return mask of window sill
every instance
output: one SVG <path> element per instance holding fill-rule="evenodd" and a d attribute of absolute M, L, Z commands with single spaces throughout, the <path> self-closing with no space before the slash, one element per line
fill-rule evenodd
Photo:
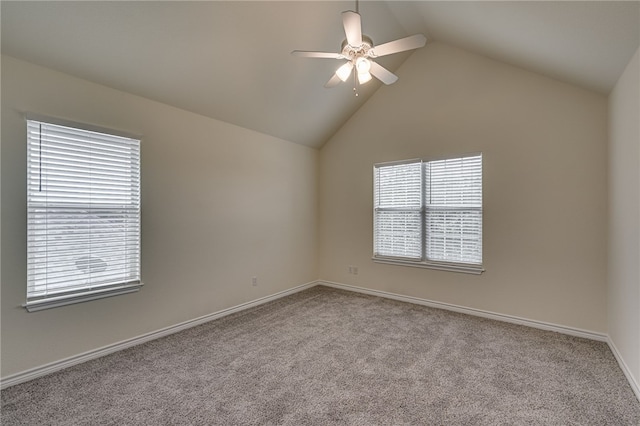
<path fill-rule="evenodd" d="M 422 268 L 431 269 L 454 272 L 472 274 L 478 275 L 485 271 L 482 265 L 464 264 L 437 262 L 414 261 L 392 258 L 371 257 L 372 259 L 375 263 Z"/>
<path fill-rule="evenodd" d="M 143 283 L 136 283 L 115 288 L 111 288 L 99 291 L 71 294 L 73 295 L 65 295 L 32 301 L 28 301 L 26 304 L 22 305 L 28 312 L 34 312 L 47 309 L 55 308 L 67 305 L 79 303 L 109 297 L 135 292 L 136 292 L 142 287 Z"/>

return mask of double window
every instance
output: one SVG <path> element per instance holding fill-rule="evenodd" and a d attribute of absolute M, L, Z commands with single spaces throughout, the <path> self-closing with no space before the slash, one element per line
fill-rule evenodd
<path fill-rule="evenodd" d="M 414 160 L 374 165 L 374 260 L 386 263 L 394 263 L 473 273 L 482 273 L 482 154 L 431 161 Z"/>
<path fill-rule="evenodd" d="M 140 140 L 82 128 L 71 125 L 27 119 L 27 302 L 25 307 L 31 311 L 138 290 L 141 284 L 140 273 Z"/>

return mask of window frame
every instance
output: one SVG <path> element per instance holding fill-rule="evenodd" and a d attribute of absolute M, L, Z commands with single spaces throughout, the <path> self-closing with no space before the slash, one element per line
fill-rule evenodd
<path fill-rule="evenodd" d="M 425 163 L 435 162 L 445 160 L 456 160 L 471 157 L 480 156 L 481 165 L 480 172 L 481 180 L 483 176 L 483 152 L 474 152 L 460 155 L 425 159 L 420 158 L 378 163 L 374 163 L 373 170 L 373 251 L 372 260 L 376 263 L 423 268 L 472 274 L 480 274 L 485 271 L 483 264 L 483 260 L 479 263 L 452 262 L 437 260 L 427 259 L 427 230 L 426 215 L 429 208 L 426 201 L 425 174 Z M 392 256 L 376 254 L 376 242 L 377 234 L 376 216 L 377 212 L 386 210 L 376 206 L 376 169 L 385 167 L 413 163 L 420 163 L 421 185 L 420 227 L 421 249 L 421 259 L 412 259 L 405 257 Z M 484 224 L 483 201 L 478 206 L 470 209 L 480 212 L 481 223 L 480 228 L 480 257 L 483 258 L 483 250 L 484 246 L 482 238 Z M 484 190 L 484 183 L 482 183 L 480 192 L 482 197 Z M 465 210 L 469 208 L 462 208 L 458 210 Z"/>
<path fill-rule="evenodd" d="M 88 282 L 85 287 L 71 288 L 42 295 L 36 295 L 29 288 L 31 280 L 31 272 L 27 271 L 27 281 L 26 302 L 22 306 L 29 312 L 38 311 L 107 297 L 136 292 L 143 286 L 141 275 L 141 179 L 140 171 L 141 161 L 140 155 L 142 140 L 140 136 L 116 130 L 30 113 L 26 113 L 25 118 L 25 126 L 28 131 L 30 122 L 40 123 L 47 125 L 66 127 L 77 131 L 97 133 L 112 137 L 130 139 L 136 145 L 134 151 L 137 157 L 134 187 L 137 191 L 137 201 L 135 215 L 136 224 L 134 226 L 137 231 L 134 235 L 134 240 L 137 245 L 137 254 L 132 258 L 137 270 L 134 280 L 124 280 L 107 284 Z M 31 189 L 28 183 L 26 190 L 27 199 L 26 204 L 28 224 L 36 208 L 50 208 L 30 200 Z M 29 256 L 33 255 L 30 241 L 36 228 L 27 225 L 27 268 L 32 268 Z M 29 164 L 30 159 L 28 156 L 26 170 L 28 182 L 33 169 Z M 32 148 L 29 134 L 25 137 L 28 154 Z M 121 207 L 110 210 L 115 212 L 126 211 L 127 218 L 130 214 L 130 210 Z M 122 225 L 118 223 L 111 225 L 109 229 L 121 227 Z M 71 206 L 70 209 L 79 209 L 79 206 Z M 132 259 L 128 253 L 126 259 Z M 126 232 L 130 231 L 129 224 Z M 87 143 L 84 139 L 82 143 Z"/>

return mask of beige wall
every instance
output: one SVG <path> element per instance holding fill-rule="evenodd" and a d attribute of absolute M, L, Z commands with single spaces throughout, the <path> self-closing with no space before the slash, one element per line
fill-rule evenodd
<path fill-rule="evenodd" d="M 1 318 L 2 322 L 2 377 L 172 325 L 299 285 L 316 280 L 317 178 L 318 151 L 171 107 L 2 56 L 2 132 L 1 136 L 2 232 Z M 26 152 L 25 111 L 131 132 L 142 136 L 142 275 L 145 285 L 141 292 L 28 314 L 20 305 L 26 301 Z M 251 287 L 251 276 L 258 276 L 258 287 Z"/>
<path fill-rule="evenodd" d="M 608 333 L 634 378 L 637 385 L 640 386 L 640 120 L 640 79 L 639 51 L 637 51 L 621 76 L 609 97 L 609 253 L 608 276 Z"/>
<path fill-rule="evenodd" d="M 320 151 L 320 278 L 331 281 L 495 312 L 602 333 L 606 332 L 606 235 L 607 101 L 603 96 L 439 43 L 431 43 L 413 54 L 398 70 L 400 80 L 392 86 L 381 88 Z M 484 264 L 486 271 L 481 276 L 372 263 L 372 165 L 377 162 L 423 157 L 453 156 L 478 150 L 484 154 Z M 348 274 L 347 264 L 359 267 L 359 275 Z"/>

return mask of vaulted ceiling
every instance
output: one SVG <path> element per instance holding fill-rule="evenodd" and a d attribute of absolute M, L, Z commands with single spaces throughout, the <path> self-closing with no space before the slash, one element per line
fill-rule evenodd
<path fill-rule="evenodd" d="M 381 85 L 377 80 L 360 87 L 355 97 L 352 83 L 345 83 L 331 90 L 322 87 L 341 63 L 331 59 L 307 59 L 292 57 L 289 52 L 296 49 L 338 52 L 344 37 L 340 12 L 355 9 L 355 2 L 334 1 L 318 2 L 249 2 L 131 1 L 45 2 L 1 1 L 1 31 L 2 53 L 131 93 L 297 143 L 314 147 L 321 147 Z M 607 95 L 640 43 L 640 1 L 579 1 L 445 2 L 361 1 L 359 7 L 364 32 L 378 44 L 417 33 L 424 33 L 430 41 L 440 41 Z M 411 53 L 402 53 L 378 59 L 380 64 L 394 72 Z M 381 90 L 394 90 L 392 85 Z"/>

